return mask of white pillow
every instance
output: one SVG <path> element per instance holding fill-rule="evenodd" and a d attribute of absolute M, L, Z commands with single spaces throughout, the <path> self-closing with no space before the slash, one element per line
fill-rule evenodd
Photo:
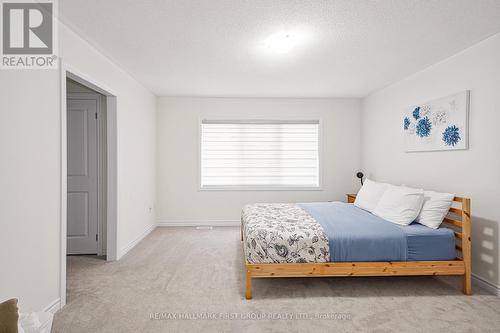
<path fill-rule="evenodd" d="M 375 182 L 368 179 L 366 179 L 362 187 L 358 193 L 354 202 L 354 205 L 370 212 L 374 210 L 383 194 L 389 185 L 389 184 Z"/>
<path fill-rule="evenodd" d="M 408 225 L 413 222 L 420 212 L 423 204 L 424 196 L 424 191 L 421 189 L 417 189 L 401 186 L 389 185 L 372 213 L 390 222 L 402 225 Z"/>
<path fill-rule="evenodd" d="M 447 214 L 452 204 L 455 195 L 448 193 L 443 193 L 431 191 L 424 191 L 424 199 L 422 208 L 420 213 L 415 221 L 419 223 L 434 229 L 438 228 Z"/>

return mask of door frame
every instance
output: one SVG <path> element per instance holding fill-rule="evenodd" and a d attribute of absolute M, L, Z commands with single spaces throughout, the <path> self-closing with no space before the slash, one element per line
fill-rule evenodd
<path fill-rule="evenodd" d="M 67 99 L 92 100 L 97 102 L 97 106 L 96 110 L 97 114 L 96 123 L 96 134 L 97 150 L 96 149 L 97 172 L 97 232 L 96 230 L 98 236 L 96 252 L 98 257 L 106 255 L 106 249 L 104 239 L 102 236 L 104 231 L 103 226 L 106 226 L 106 188 L 104 185 L 106 181 L 107 175 L 104 161 L 107 160 L 103 153 L 108 146 L 105 139 L 104 141 L 104 135 L 106 135 L 106 128 L 104 127 L 106 123 L 106 119 L 105 106 L 106 108 L 105 96 L 98 93 L 86 93 L 81 92 L 77 93 L 67 93 L 66 95 Z"/>
<path fill-rule="evenodd" d="M 60 280 L 60 303 L 61 309 L 66 303 L 66 269 L 67 243 L 67 122 L 67 108 L 66 81 L 67 77 L 105 96 L 106 102 L 106 134 L 107 152 L 106 156 L 107 172 L 106 186 L 107 190 L 106 197 L 106 261 L 112 261 L 117 260 L 118 248 L 118 200 L 117 195 L 118 191 L 117 172 L 117 94 L 111 89 L 63 61 L 60 61 L 60 70 L 60 133 L 61 149 L 60 182 L 61 186 L 60 191 Z"/>

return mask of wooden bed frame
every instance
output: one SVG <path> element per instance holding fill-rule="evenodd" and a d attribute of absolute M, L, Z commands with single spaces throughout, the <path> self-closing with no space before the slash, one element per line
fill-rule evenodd
<path fill-rule="evenodd" d="M 449 215 L 442 221 L 455 230 L 457 259 L 449 261 L 416 261 L 394 262 L 338 262 L 316 263 L 303 263 L 249 264 L 245 258 L 246 281 L 246 288 L 245 295 L 246 299 L 252 299 L 252 290 L 251 283 L 253 278 L 305 277 L 338 277 L 361 276 L 394 276 L 447 275 L 463 275 L 463 294 L 472 295 L 471 282 L 471 229 L 470 198 L 455 197 L 454 202 L 458 203 L 460 208 L 451 207 Z M 357 195 L 348 193 L 347 202 L 352 203 Z M 243 227 L 241 227 L 241 241 L 244 237 Z"/>

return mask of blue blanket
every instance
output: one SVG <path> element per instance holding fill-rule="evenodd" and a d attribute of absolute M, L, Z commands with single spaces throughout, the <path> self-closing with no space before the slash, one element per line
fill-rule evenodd
<path fill-rule="evenodd" d="M 297 204 L 309 213 L 317 222 L 321 224 L 329 240 L 331 262 L 372 261 L 395 261 L 452 260 L 456 258 L 454 235 L 452 230 L 446 228 L 432 229 L 414 222 L 408 226 L 402 226 L 389 222 L 353 205 L 340 202 L 322 202 L 318 203 L 303 203 Z"/>

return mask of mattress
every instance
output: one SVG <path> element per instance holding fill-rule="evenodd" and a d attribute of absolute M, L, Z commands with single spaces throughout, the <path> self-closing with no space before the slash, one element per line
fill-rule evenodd
<path fill-rule="evenodd" d="M 242 224 L 244 235 L 244 248 L 247 263 L 294 263 L 317 262 L 394 261 L 429 261 L 452 260 L 456 259 L 454 232 L 447 228 L 432 229 L 416 223 L 406 226 L 397 225 L 380 218 L 351 204 L 339 202 L 321 202 L 316 203 L 282 204 L 262 204 L 246 205 L 242 212 Z"/>
<path fill-rule="evenodd" d="M 415 223 L 405 226 L 398 225 L 387 221 L 357 207 L 353 205 L 340 202 L 327 202 L 325 203 L 309 203 L 297 204 L 302 208 L 320 224 L 328 238 L 330 257 L 332 262 L 381 261 L 433 261 L 452 260 L 456 259 L 455 239 L 453 230 L 445 227 L 434 229 Z"/>

